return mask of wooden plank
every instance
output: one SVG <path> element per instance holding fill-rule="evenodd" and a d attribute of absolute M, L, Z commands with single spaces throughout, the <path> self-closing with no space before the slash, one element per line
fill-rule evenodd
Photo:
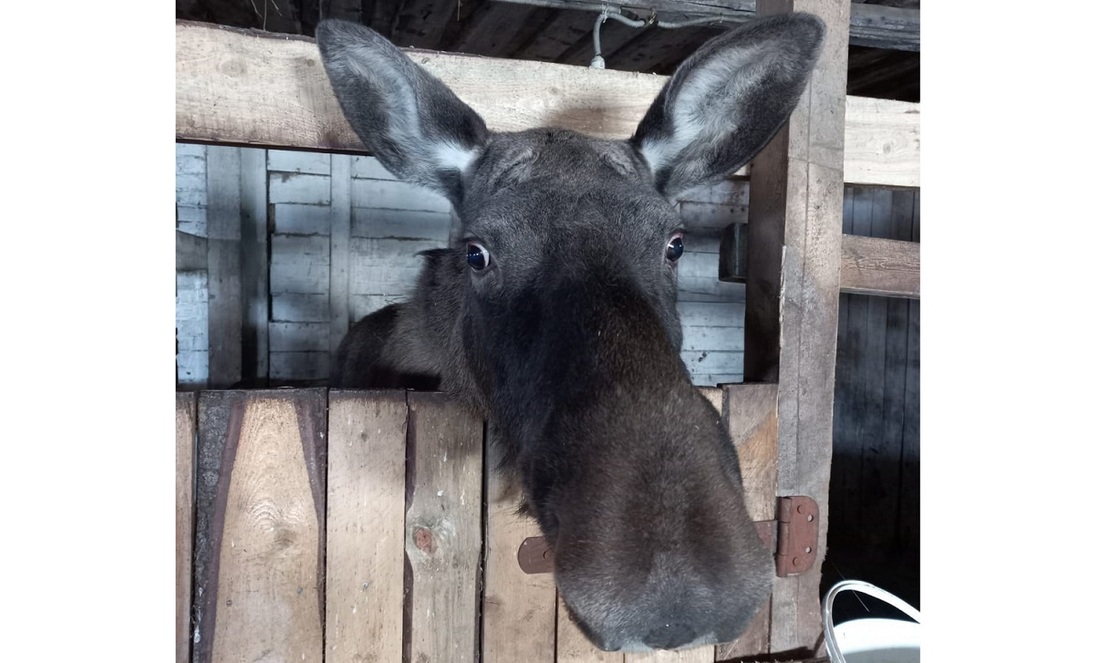
<path fill-rule="evenodd" d="M 270 379 L 275 383 L 298 382 L 307 381 L 311 382 L 327 380 L 330 374 L 331 356 L 326 347 L 325 351 L 274 351 L 270 353 Z"/>
<path fill-rule="evenodd" d="M 176 21 L 176 140 L 362 153 L 364 149 L 339 110 L 312 40 Z M 497 131 L 516 131 L 544 125 L 563 127 L 602 138 L 625 138 L 631 135 L 667 78 L 660 76 L 555 64 L 414 51 L 412 58 L 446 83 Z M 847 148 L 843 169 L 845 181 L 919 187 L 919 105 L 902 102 L 849 98 L 852 122 L 845 132 Z"/>
<path fill-rule="evenodd" d="M 270 334 L 270 352 L 323 352 L 329 350 L 329 333 L 330 327 L 329 323 L 274 322 L 269 324 Z"/>
<path fill-rule="evenodd" d="M 271 175 L 268 195 L 270 204 L 291 203 L 310 205 L 328 205 L 331 201 L 330 179 L 328 175 L 297 174 L 291 173 L 273 173 Z"/>
<path fill-rule="evenodd" d="M 522 540 L 542 535 L 534 520 L 517 512 L 519 493 L 519 484 L 496 470 L 500 457 L 500 443 L 492 438 L 497 434 L 490 424 L 485 456 L 487 516 L 485 534 L 484 593 L 482 608 L 482 662 L 487 663 L 553 663 L 555 650 L 556 590 L 552 574 L 526 575 L 519 567 L 516 555 Z"/>
<path fill-rule="evenodd" d="M 778 432 L 778 385 L 758 383 L 723 386 L 724 405 L 721 411 L 726 420 L 727 431 L 737 450 L 748 512 L 753 521 L 770 521 L 776 519 Z M 736 641 L 719 645 L 715 649 L 715 660 L 747 657 L 768 652 L 771 618 L 770 601 L 760 611 L 741 636 Z"/>
<path fill-rule="evenodd" d="M 271 205 L 273 209 L 274 232 L 278 234 L 313 235 L 321 235 L 328 236 L 331 231 L 331 209 L 329 205 L 320 205 L 285 203 Z"/>
<path fill-rule="evenodd" d="M 323 559 L 324 541 L 325 391 L 317 389 L 289 392 L 267 391 L 242 391 L 203 392 L 199 399 L 199 445 L 196 538 L 196 663 L 264 659 L 275 652 L 289 661 L 322 661 Z"/>
<path fill-rule="evenodd" d="M 271 295 L 271 322 L 327 322 L 331 319 L 329 311 L 329 297 L 325 294 L 288 294 L 284 293 Z"/>
<path fill-rule="evenodd" d="M 222 146 L 210 146 L 207 151 L 208 231 L 208 283 L 210 304 L 208 317 L 209 333 L 209 386 L 213 388 L 227 388 L 242 379 L 244 307 L 242 296 L 241 235 L 241 166 L 240 149 Z"/>
<path fill-rule="evenodd" d="M 677 309 L 683 326 L 728 327 L 734 327 L 743 328 L 746 312 L 746 304 L 742 302 L 723 302 L 719 303 L 701 302 L 677 302 Z"/>
<path fill-rule="evenodd" d="M 269 249 L 266 151 L 257 149 L 241 149 L 241 260 L 244 318 L 242 332 L 242 378 L 260 385 L 268 376 L 268 330 L 270 290 L 269 285 Z"/>
<path fill-rule="evenodd" d="M 697 647 L 689 649 L 670 651 L 657 651 L 646 653 L 632 653 L 624 655 L 624 663 L 712 663 L 715 659 L 715 647 Z"/>
<path fill-rule="evenodd" d="M 844 135 L 844 181 L 851 183 L 872 184 L 885 186 L 920 187 L 920 105 L 916 103 L 848 96 L 846 105 Z"/>
<path fill-rule="evenodd" d="M 405 482 L 405 460 L 407 409 L 404 392 L 329 392 L 329 436 L 327 490 L 325 618 L 326 662 L 401 661 L 403 629 Z"/>
<path fill-rule="evenodd" d="M 276 150 L 268 150 L 267 155 L 267 170 L 288 173 L 301 173 L 321 175 L 327 175 L 331 173 L 330 155 L 322 153 L 313 153 L 298 151 Z"/>
<path fill-rule="evenodd" d="M 451 203 L 443 196 L 416 185 L 401 181 L 397 181 L 354 178 L 351 185 L 351 204 L 355 207 L 366 207 L 380 209 L 413 210 L 433 212 L 445 214 L 451 210 Z"/>
<path fill-rule="evenodd" d="M 350 245 L 352 218 L 350 189 L 351 185 L 351 157 L 344 155 L 331 155 L 332 201 L 331 210 L 329 310 L 331 314 L 330 327 L 328 335 L 330 352 L 334 363 L 339 345 L 350 327 L 349 313 L 350 309 L 349 297 Z"/>
<path fill-rule="evenodd" d="M 846 235 L 842 236 L 841 274 L 841 291 L 849 293 L 918 299 L 920 295 L 920 244 L 915 242 Z"/>
<path fill-rule="evenodd" d="M 330 284 L 330 244 L 328 238 L 320 236 L 272 235 L 271 240 L 270 286 L 272 295 L 285 293 L 302 294 L 319 294 L 328 295 Z"/>
<path fill-rule="evenodd" d="M 504 0 L 504 1 L 597 12 L 608 8 L 631 15 L 644 17 L 654 11 L 658 24 L 670 25 L 692 20 L 711 19 L 716 23 L 733 25 L 747 21 L 754 16 L 755 0 L 616 0 L 596 2 L 592 0 Z M 874 48 L 909 51 L 920 51 L 920 8 L 885 6 L 878 4 L 861 4 L 864 0 L 856 0 L 852 7 L 849 27 L 851 43 Z"/>
<path fill-rule="evenodd" d="M 372 179 L 396 181 L 399 179 L 388 170 L 373 156 L 352 156 L 352 177 L 359 179 Z"/>
<path fill-rule="evenodd" d="M 208 288 L 207 272 L 177 272 L 176 277 L 176 385 L 194 388 L 203 388 L 207 386 L 209 363 Z"/>
<path fill-rule="evenodd" d="M 683 326 L 684 339 L 680 351 L 717 351 L 728 352 L 743 351 L 744 347 L 743 327 Z"/>
<path fill-rule="evenodd" d="M 176 622 L 176 663 L 189 663 L 191 647 L 191 604 L 193 579 L 192 571 L 194 536 L 194 519 L 195 445 L 197 409 L 197 395 L 192 393 L 176 393 Z"/>
<path fill-rule="evenodd" d="M 845 87 L 850 3 L 845 0 L 757 0 L 757 13 L 764 15 L 806 10 L 819 16 L 826 24 L 825 43 L 809 84 L 788 123 L 753 162 L 750 183 L 749 242 L 753 249 L 746 290 L 745 380 L 779 383 L 779 439 L 777 491 L 781 495 L 809 495 L 820 507 L 818 551 L 824 551 L 828 526 L 828 498 L 832 443 L 832 423 L 845 155 Z M 812 649 L 821 631 L 819 586 L 824 555 L 819 554 L 812 568 L 798 576 L 777 578 L 773 594 L 770 650 L 774 653 Z"/>
<path fill-rule="evenodd" d="M 363 238 L 394 239 L 410 239 L 431 240 L 437 242 L 439 246 L 447 246 L 451 222 L 451 214 L 413 210 L 401 210 L 353 207 L 352 214 L 351 236 Z"/>
<path fill-rule="evenodd" d="M 201 237 L 177 230 L 176 235 L 176 272 L 195 271 L 206 271 L 208 262 L 207 255 L 207 238 Z"/>
<path fill-rule="evenodd" d="M 478 649 L 478 593 L 482 538 L 481 516 L 482 512 L 483 421 L 463 406 L 440 393 L 409 392 L 408 475 L 408 501 L 405 529 L 405 553 L 408 560 L 405 607 L 409 628 L 405 659 L 411 661 L 476 661 Z"/>
<path fill-rule="evenodd" d="M 907 362 L 905 382 L 904 422 L 902 432 L 902 462 L 900 482 L 900 508 L 899 537 L 903 549 L 919 551 L 920 537 L 920 301 L 909 301 L 908 306 L 909 310 L 907 344 Z"/>

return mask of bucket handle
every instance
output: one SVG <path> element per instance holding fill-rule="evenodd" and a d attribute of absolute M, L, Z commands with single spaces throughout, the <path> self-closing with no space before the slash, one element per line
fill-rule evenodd
<path fill-rule="evenodd" d="M 855 580 L 845 580 L 834 585 L 822 600 L 822 610 L 825 642 L 827 654 L 833 663 L 847 663 L 836 641 L 832 612 L 833 600 L 839 592 L 849 590 L 867 594 L 893 606 L 918 623 L 922 622 L 920 612 L 896 596 L 878 587 L 866 582 Z"/>

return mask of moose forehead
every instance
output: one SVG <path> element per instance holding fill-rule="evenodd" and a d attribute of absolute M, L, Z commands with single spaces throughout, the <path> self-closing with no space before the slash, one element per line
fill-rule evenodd
<path fill-rule="evenodd" d="M 636 151 L 624 141 L 597 140 L 568 130 L 543 128 L 514 133 L 493 134 L 463 184 L 464 194 L 459 209 L 467 235 L 504 242 L 548 240 L 555 236 L 584 234 L 588 240 L 601 238 L 611 245 L 662 242 L 681 224 L 675 208 L 656 191 L 650 171 Z"/>

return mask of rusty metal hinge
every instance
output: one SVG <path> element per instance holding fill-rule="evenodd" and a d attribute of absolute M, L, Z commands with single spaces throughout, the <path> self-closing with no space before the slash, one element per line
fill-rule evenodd
<path fill-rule="evenodd" d="M 817 504 L 812 498 L 804 496 L 779 497 L 777 506 L 778 518 L 776 558 L 776 573 L 778 577 L 787 577 L 801 574 L 810 568 L 816 559 L 817 553 L 819 509 Z"/>

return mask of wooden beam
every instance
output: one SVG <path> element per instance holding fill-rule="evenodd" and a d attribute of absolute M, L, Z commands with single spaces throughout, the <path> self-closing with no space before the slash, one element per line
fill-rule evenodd
<path fill-rule="evenodd" d="M 191 651 L 191 605 L 193 581 L 192 570 L 194 534 L 194 512 L 195 450 L 197 395 L 192 392 L 176 394 L 176 663 L 189 663 Z"/>
<path fill-rule="evenodd" d="M 713 24 L 733 24 L 746 22 L 756 15 L 756 0 L 613 0 L 594 2 L 590 0 L 502 0 L 509 2 L 599 13 L 607 7 L 634 18 L 646 18 L 655 14 L 658 27 L 663 23 L 675 25 L 687 21 L 713 20 Z M 852 5 L 849 27 L 850 44 L 891 50 L 920 51 L 920 9 L 912 9 L 857 3 Z"/>
<path fill-rule="evenodd" d="M 313 150 L 363 154 L 367 152 L 342 115 L 322 67 L 315 44 L 310 39 L 176 21 L 176 133 L 178 141 Z M 556 64 L 417 51 L 406 51 L 420 64 L 448 85 L 484 118 L 493 131 L 516 131 L 539 126 L 559 126 L 602 138 L 622 139 L 631 135 L 667 77 Z M 847 99 L 854 122 L 845 128 L 846 158 L 843 166 L 846 182 L 911 187 L 919 187 L 919 104 L 852 98 Z"/>
<path fill-rule="evenodd" d="M 843 235 L 842 241 L 840 292 L 920 299 L 920 243 L 849 235 Z"/>
<path fill-rule="evenodd" d="M 818 552 L 814 566 L 800 575 L 776 579 L 772 598 L 771 653 L 809 651 L 822 631 L 819 588 L 827 533 L 834 379 L 840 282 L 841 238 L 845 159 L 845 93 L 850 2 L 846 0 L 758 0 L 761 15 L 805 11 L 818 15 L 826 24 L 825 44 L 810 82 L 790 120 L 753 163 L 750 181 L 749 240 L 753 249 L 746 286 L 745 350 L 744 381 L 778 383 L 778 460 L 777 495 L 806 495 L 817 502 L 820 510 Z"/>

